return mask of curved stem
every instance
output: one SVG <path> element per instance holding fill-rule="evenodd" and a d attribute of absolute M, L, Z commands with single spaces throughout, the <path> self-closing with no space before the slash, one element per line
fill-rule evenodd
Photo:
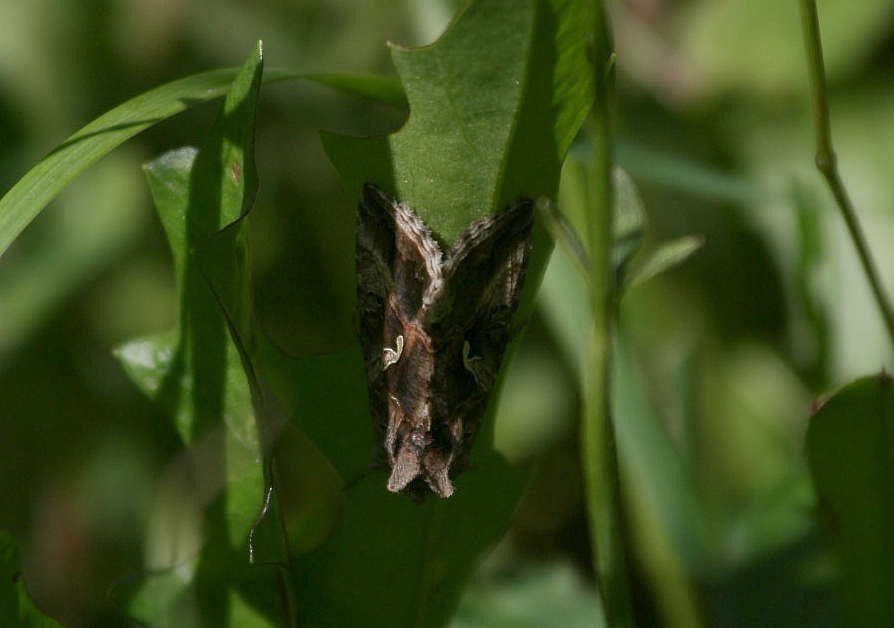
<path fill-rule="evenodd" d="M 812 110 L 817 147 L 816 152 L 816 165 L 826 181 L 841 212 L 879 308 L 890 338 L 894 344 L 894 309 L 883 289 L 882 283 L 863 231 L 838 171 L 836 157 L 832 147 L 830 122 L 823 57 L 815 0 L 799 0 L 808 64 Z"/>

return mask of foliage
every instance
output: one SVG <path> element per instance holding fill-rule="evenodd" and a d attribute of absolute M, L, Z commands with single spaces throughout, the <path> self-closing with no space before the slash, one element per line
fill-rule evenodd
<path fill-rule="evenodd" d="M 581 0 L 477 0 L 460 9 L 429 0 L 415 13 L 380 2 L 242 6 L 203 0 L 187 18 L 139 1 L 114 18 L 74 2 L 50 22 L 38 2 L 0 10 L 12 57 L 0 52 L 2 170 L 9 190 L 0 201 L 0 455 L 7 581 L 0 616 L 30 625 L 114 625 L 588 625 L 747 626 L 884 624 L 892 606 L 890 529 L 890 381 L 884 373 L 860 378 L 821 404 L 809 400 L 890 362 L 891 350 L 867 286 L 812 162 L 796 11 L 785 3 L 679 3 L 650 18 L 628 1 L 613 6 L 616 59 L 597 3 Z M 418 210 L 442 241 L 450 243 L 469 222 L 527 195 L 538 200 L 538 224 L 519 326 L 468 471 L 457 478 L 455 496 L 416 503 L 385 491 L 385 473 L 369 468 L 373 446 L 361 356 L 352 333 L 354 205 L 363 182 L 371 180 Z M 891 92 L 873 78 L 890 62 L 890 3 L 820 2 L 836 148 L 883 285 L 891 286 L 891 216 L 871 210 L 893 197 L 887 153 Z M 14 174 L 86 117 L 105 110 L 22 175 Z M 398 80 L 386 75 L 385 38 L 426 43 L 447 26 L 435 44 L 414 48 L 389 45 Z M 196 72 L 243 56 L 258 36 L 265 39 L 239 68 Z M 67 35 L 82 44 L 83 62 L 51 45 Z M 66 75 L 91 103 L 61 100 Z M 158 26 L 112 34 L 126 20 Z M 42 67 L 30 49 L 45 49 L 55 65 Z M 136 174 L 142 162 L 155 214 Z M 294 67 L 265 68 L 265 55 Z"/>

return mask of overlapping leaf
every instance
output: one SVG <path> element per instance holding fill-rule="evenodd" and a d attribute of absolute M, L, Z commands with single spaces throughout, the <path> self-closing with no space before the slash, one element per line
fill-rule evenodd
<path fill-rule="evenodd" d="M 393 48 L 392 54 L 410 103 L 410 117 L 402 129 L 388 136 L 360 139 L 324 134 L 324 144 L 352 196 L 358 197 L 364 181 L 373 181 L 398 199 L 409 202 L 447 245 L 475 218 L 492 213 L 521 197 L 555 196 L 562 160 L 592 100 L 592 67 L 585 55 L 590 15 L 588 3 L 535 0 L 481 0 L 468 6 L 436 44 L 416 50 Z M 456 478 L 456 493 L 449 499 L 430 498 L 420 505 L 385 491 L 385 473 L 372 473 L 348 489 L 343 516 L 331 539 L 317 550 L 301 557 L 295 568 L 307 618 L 321 625 L 441 625 L 454 607 L 466 579 L 481 553 L 497 540 L 505 527 L 527 479 L 527 471 L 508 464 L 492 447 L 492 419 L 486 419 L 472 455 L 472 469 Z M 357 416 L 330 418 L 344 429 L 333 428 L 319 412 L 301 424 L 333 462 L 358 430 L 369 447 L 368 411 Z M 545 238 L 536 240 L 527 289 L 534 291 L 550 248 Z M 358 378 L 363 373 L 357 350 Z"/>

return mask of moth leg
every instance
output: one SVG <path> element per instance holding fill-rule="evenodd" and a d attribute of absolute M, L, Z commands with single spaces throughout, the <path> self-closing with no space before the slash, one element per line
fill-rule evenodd
<path fill-rule="evenodd" d="M 399 359 L 402 353 L 404 345 L 404 340 L 403 335 L 398 335 L 395 340 L 396 348 L 392 349 L 386 346 L 383 351 L 383 371 L 387 369 L 391 365 L 396 363 Z"/>

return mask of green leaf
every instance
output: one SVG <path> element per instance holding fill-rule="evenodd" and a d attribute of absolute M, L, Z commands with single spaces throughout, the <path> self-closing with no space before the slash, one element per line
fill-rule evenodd
<path fill-rule="evenodd" d="M 625 287 L 632 287 L 640 284 L 660 274 L 681 264 L 698 250 L 703 244 L 703 238 L 693 235 L 687 235 L 671 241 L 662 243 L 651 249 L 646 251 L 633 261 L 632 267 L 625 279 Z"/>
<path fill-rule="evenodd" d="M 686 236 L 641 250 L 647 227 L 647 216 L 633 180 L 623 169 L 615 168 L 612 176 L 614 198 L 612 263 L 618 292 L 622 292 L 682 263 L 702 246 L 702 239 L 697 236 Z M 537 203 L 541 218 L 555 240 L 559 240 L 569 257 L 578 265 L 588 282 L 593 283 L 593 267 L 587 247 L 572 222 L 551 203 Z M 575 217 L 577 225 L 583 222 L 585 199 L 572 197 L 570 209 Z M 567 180 L 579 177 L 581 164 L 567 163 L 563 172 Z M 564 194 L 568 197 L 570 184 L 566 183 Z"/>
<path fill-rule="evenodd" d="M 28 171 L 0 200 L 0 256 L 20 233 L 63 188 L 97 160 L 136 134 L 196 104 L 225 95 L 240 68 L 227 68 L 202 73 L 179 79 L 134 97 L 95 119 L 70 136 L 46 157 Z M 302 78 L 333 86 L 358 95 L 401 106 L 406 102 L 393 79 L 386 77 L 304 73 L 281 68 L 267 72 L 266 81 Z"/>
<path fill-rule="evenodd" d="M 807 451 L 811 470 L 821 502 L 830 517 L 832 538 L 838 558 L 840 602 L 845 626 L 877 626 L 894 625 L 894 541 L 891 533 L 894 528 L 894 438 L 894 391 L 891 378 L 883 372 L 880 376 L 862 378 L 844 388 L 828 400 L 810 421 L 807 436 Z"/>
<path fill-rule="evenodd" d="M 353 198 L 358 198 L 364 182 L 373 181 L 393 196 L 409 203 L 448 244 L 473 220 L 496 211 L 523 196 L 555 198 L 561 164 L 592 100 L 591 65 L 586 56 L 588 4 L 580 1 L 490 0 L 471 3 L 447 32 L 434 45 L 410 51 L 393 45 L 392 56 L 406 89 L 411 115 L 402 129 L 386 137 L 353 138 L 323 133 L 324 145 Z"/>
<path fill-rule="evenodd" d="M 396 78 L 374 75 L 332 74 L 316 73 L 304 74 L 303 78 L 342 89 L 346 92 L 361 96 L 400 108 L 408 107 L 407 97 L 400 82 Z"/>
<path fill-rule="evenodd" d="M 589 4 L 581 1 L 481 0 L 468 6 L 435 45 L 415 50 L 393 48 L 392 54 L 410 103 L 410 117 L 402 129 L 386 137 L 354 138 L 323 134 L 324 145 L 351 195 L 358 198 L 363 182 L 374 181 L 394 197 L 410 203 L 447 244 L 474 219 L 491 213 L 523 196 L 556 196 L 560 165 L 592 99 L 592 67 L 586 56 Z M 294 562 L 302 618 L 315 626 L 368 625 L 407 626 L 442 625 L 449 617 L 478 558 L 502 535 L 528 478 L 529 470 L 510 465 L 493 446 L 493 414 L 498 396 L 496 392 L 472 454 L 472 468 L 455 479 L 456 493 L 448 499 L 430 497 L 421 504 L 387 492 L 385 471 L 367 472 L 373 446 L 361 353 L 355 349 L 351 355 L 308 360 L 296 375 L 299 387 L 294 418 L 348 482 L 343 514 L 329 541 Z M 535 240 L 533 267 L 546 262 L 551 243 Z M 535 290 L 540 270 L 529 270 L 527 285 Z"/>
<path fill-rule="evenodd" d="M 646 226 L 646 214 L 643 203 L 633 180 L 625 170 L 615 167 L 612 171 L 613 199 L 613 233 L 614 237 L 613 258 L 613 263 L 616 269 L 624 265 L 640 246 Z"/>
<path fill-rule="evenodd" d="M 0 530 L 0 580 L 0 623 L 11 628 L 61 628 L 61 624 L 41 613 L 34 604 L 26 590 L 19 553 L 19 546 L 14 536 L 7 532 Z"/>
<path fill-rule="evenodd" d="M 373 431 L 370 425 L 364 367 L 361 353 L 356 347 L 348 353 L 317 356 L 293 363 L 291 374 L 295 398 L 294 422 L 317 446 L 347 484 L 341 517 L 324 544 L 295 558 L 292 569 L 303 619 L 315 625 L 384 625 L 393 626 L 442 623 L 450 614 L 480 553 L 500 537 L 527 479 L 527 473 L 511 466 L 487 442 L 473 452 L 473 467 L 455 479 L 456 493 L 448 500 L 431 497 L 421 503 L 386 491 L 387 473 L 369 470 L 373 447 Z"/>
<path fill-rule="evenodd" d="M 277 438 L 274 460 L 274 474 L 275 495 L 285 531 L 286 553 L 300 555 L 316 549 L 330 537 L 342 511 L 344 500 L 344 486 L 340 476 L 330 461 L 316 446 L 305 433 L 291 425 L 287 424 Z M 275 548 L 280 549 L 282 540 L 281 530 L 272 543 Z M 285 554 L 280 554 L 270 560 L 281 560 Z"/>
<path fill-rule="evenodd" d="M 18 181 L 0 200 L 0 255 L 31 220 L 72 180 L 85 169 L 115 147 L 148 127 L 182 111 L 192 104 L 221 96 L 227 89 L 236 74 L 236 69 L 223 69 L 183 78 L 140 95 L 107 112 L 72 135 Z"/>
<path fill-rule="evenodd" d="M 199 582 L 217 582 L 209 591 L 221 592 L 233 585 L 232 573 L 248 569 L 245 540 L 260 508 L 264 484 L 253 394 L 258 388 L 245 368 L 246 351 L 237 332 L 251 329 L 250 307 L 241 301 L 248 292 L 247 255 L 240 232 L 241 220 L 250 207 L 258 185 L 253 155 L 253 131 L 262 70 L 260 45 L 234 80 L 202 150 L 176 150 L 146 165 L 147 178 L 173 252 L 181 302 L 180 331 L 140 340 L 120 348 L 118 354 L 134 380 L 174 417 L 179 433 L 189 448 L 168 470 L 150 520 L 148 564 L 157 569 L 179 565 L 201 548 L 190 577 L 168 578 L 164 572 L 146 585 L 166 593 L 155 602 L 142 591 L 136 594 L 131 609 L 142 619 L 157 621 L 182 613 L 184 603 L 207 625 L 220 625 L 228 607 L 201 597 L 196 608 L 191 601 Z M 188 543 L 183 543 L 184 530 L 204 530 L 204 539 L 190 532 Z M 241 315 L 233 319 L 221 306 L 224 302 Z M 264 577 L 255 570 L 250 577 Z"/>

